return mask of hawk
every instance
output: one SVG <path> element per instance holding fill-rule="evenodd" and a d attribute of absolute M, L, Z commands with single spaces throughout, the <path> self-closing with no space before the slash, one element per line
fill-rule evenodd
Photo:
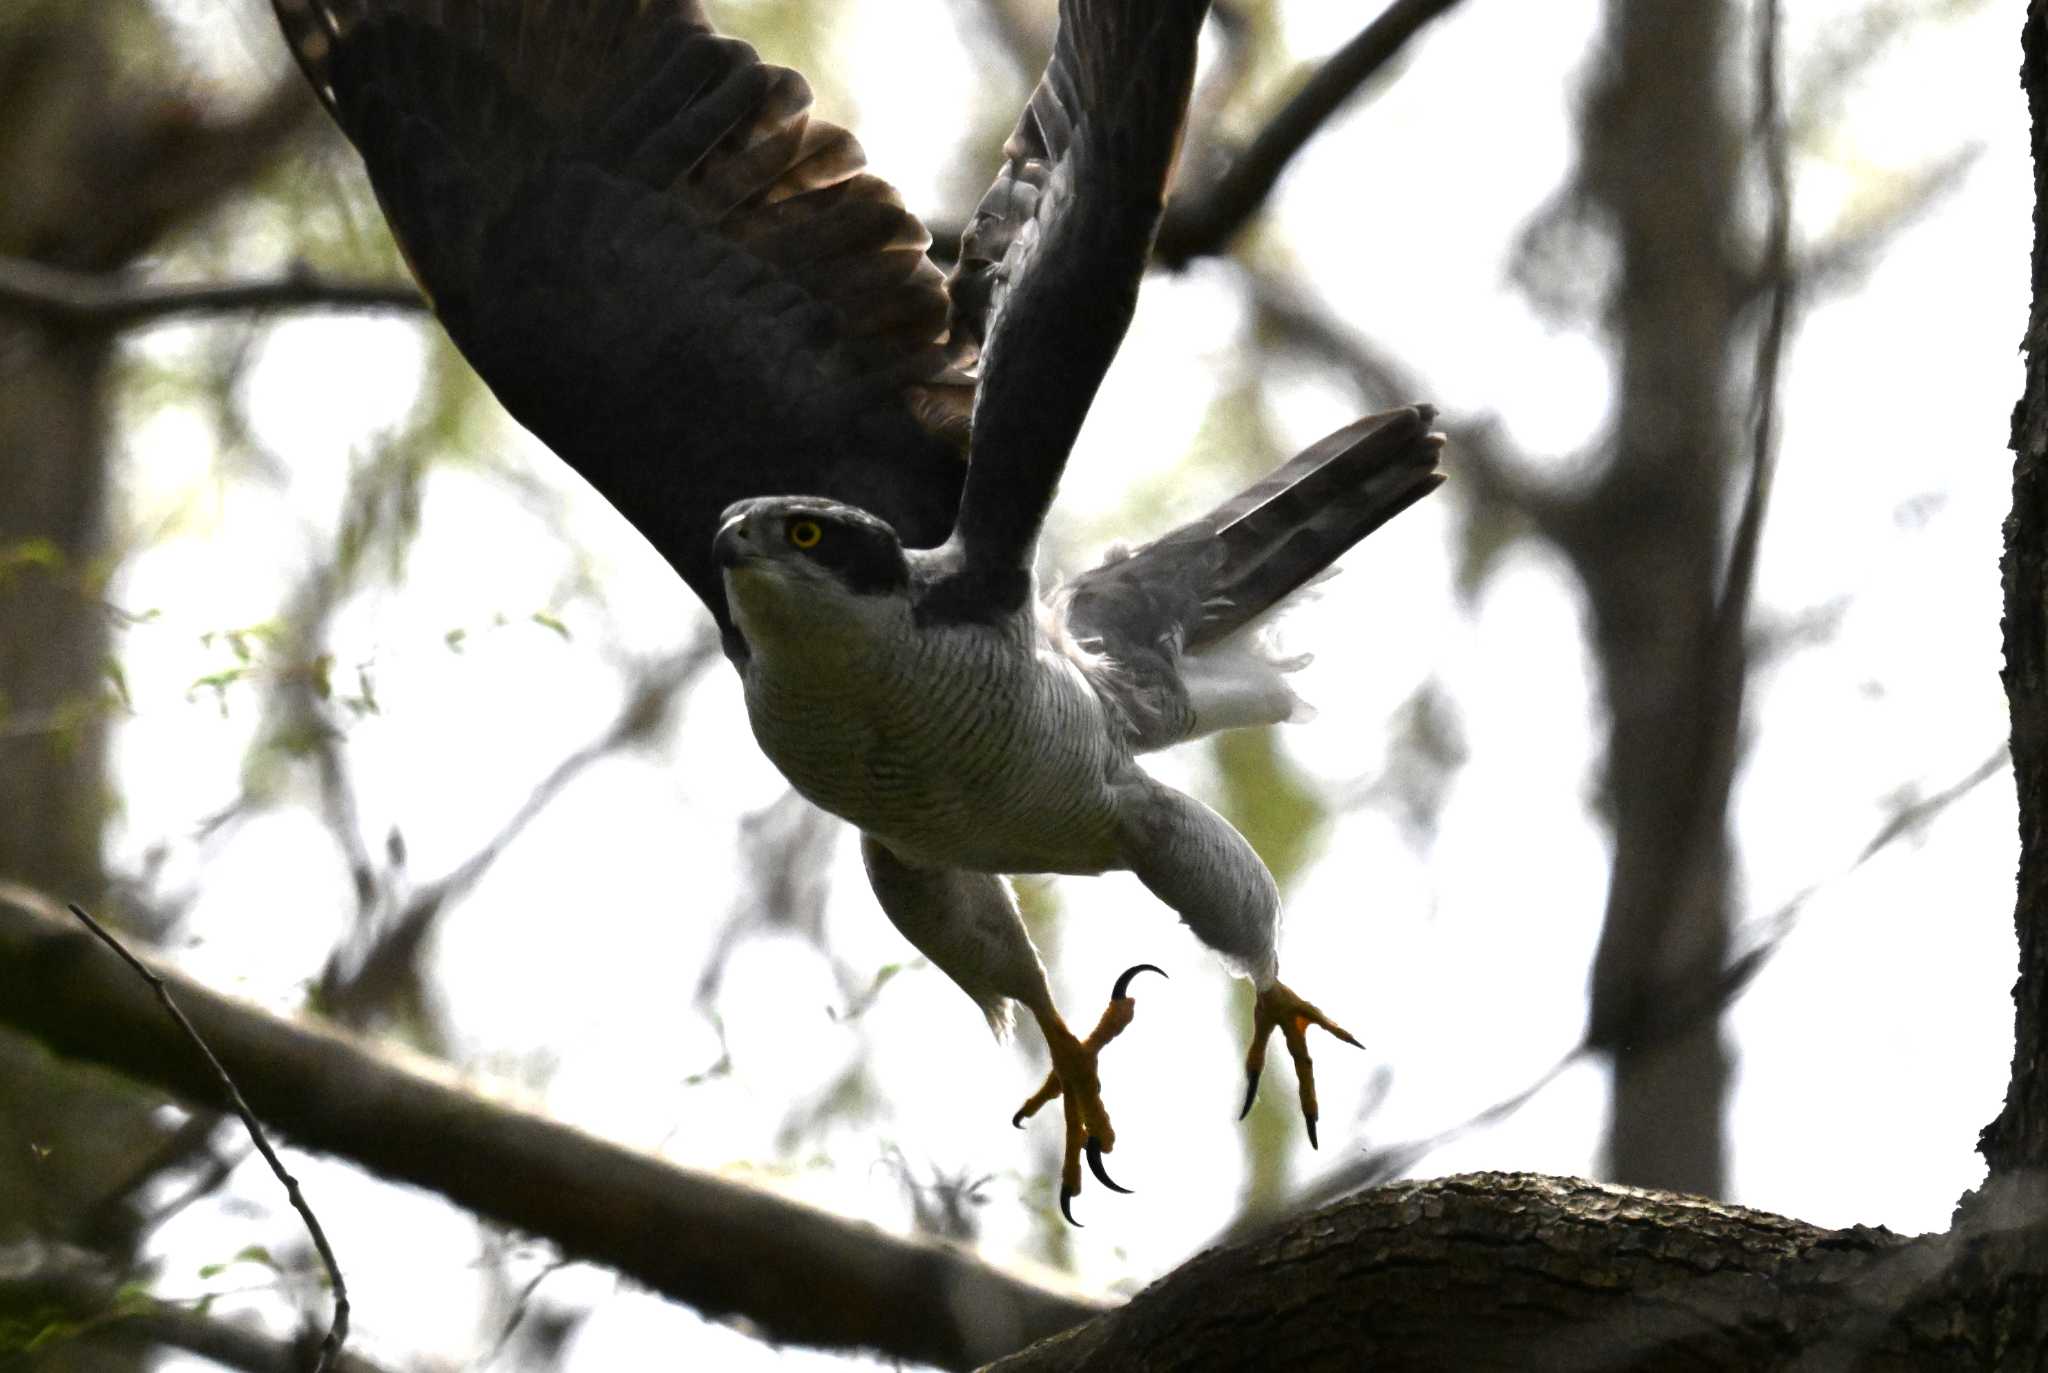
<path fill-rule="evenodd" d="M 1341 428 L 1208 514 L 1042 593 L 1033 576 L 1034 549 L 1069 451 L 1130 321 L 1177 151 L 1209 0 L 1062 0 L 1053 50 L 946 276 L 928 258 L 929 236 L 844 130 L 813 116 L 805 80 L 713 30 L 697 0 L 272 0 L 298 64 L 362 158 L 397 242 L 451 338 L 508 411 L 615 505 L 672 565 L 716 619 L 760 748 L 803 796 L 856 826 L 875 898 L 903 935 L 974 1000 L 1000 1035 L 1020 1004 L 1043 1032 L 1052 1069 L 1014 1121 L 1059 1098 L 1066 1118 L 1059 1206 L 1070 1222 L 1084 1153 L 1099 1180 L 1116 1137 L 1101 1095 L 1096 1056 L 1133 1017 L 1129 970 L 1085 1039 L 1061 1018 L 1004 874 L 1131 871 L 1257 991 L 1244 1098 L 1248 1112 L 1273 1028 L 1292 1052 L 1310 1142 L 1318 1115 L 1307 1030 L 1358 1041 L 1278 979 L 1279 892 L 1251 846 L 1215 811 L 1148 776 L 1137 756 L 1219 730 L 1288 720 L 1301 705 L 1260 631 L 1277 606 L 1441 480 L 1431 407 L 1400 408 Z"/>

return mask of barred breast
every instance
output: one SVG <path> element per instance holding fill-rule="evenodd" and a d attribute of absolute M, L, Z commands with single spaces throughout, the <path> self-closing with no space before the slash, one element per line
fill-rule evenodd
<path fill-rule="evenodd" d="M 912 861 L 991 872 L 1099 872 L 1115 863 L 1114 816 L 1108 780 L 1129 763 L 1104 721 L 1103 704 L 1072 664 L 1025 631 L 962 625 L 895 638 L 846 663 L 789 661 L 757 653 L 746 669 L 746 698 L 753 730 L 762 749 L 803 796 L 878 837 Z"/>

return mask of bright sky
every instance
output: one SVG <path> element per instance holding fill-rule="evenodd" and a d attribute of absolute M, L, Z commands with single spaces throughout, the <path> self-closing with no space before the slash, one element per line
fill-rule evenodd
<path fill-rule="evenodd" d="M 1977 1173 L 1974 1134 L 1998 1110 L 2011 1046 L 2013 801 L 2003 774 L 1909 842 L 1844 877 L 1902 787 L 1935 792 L 1970 772 L 2005 736 L 1998 668 L 1998 528 L 2007 504 L 2006 416 L 2019 391 L 2029 205 L 2017 3 L 1924 4 L 1959 16 L 1915 28 L 1798 148 L 1800 233 L 1819 241 L 1912 170 L 1968 144 L 1983 149 L 1964 183 L 1851 294 L 1812 307 L 1790 355 L 1781 470 L 1760 571 L 1759 618 L 1769 626 L 1837 613 L 1834 637 L 1776 660 L 1757 681 L 1737 806 L 1744 914 L 1759 921 L 1813 886 L 1800 926 L 1728 1021 L 1740 1072 L 1730 1116 L 1736 1200 L 1821 1223 L 1936 1229 Z M 933 970 L 906 972 L 853 1027 L 827 1015 L 841 999 L 825 964 L 799 945 L 759 943 L 736 955 L 720 1006 L 735 1074 L 690 1087 L 721 1049 L 688 993 L 734 895 L 738 819 L 778 798 L 782 783 L 749 744 L 735 680 L 720 667 L 660 748 L 602 764 L 570 788 L 446 923 L 433 955 L 464 1063 L 530 1084 L 561 1117 L 693 1165 L 771 1178 L 833 1209 L 904 1228 L 909 1211 L 884 1155 L 899 1148 L 918 1176 L 986 1173 L 985 1253 L 1036 1252 L 1053 1127 L 1012 1133 L 1007 1117 L 1037 1077 L 1025 1059 L 988 1041 L 969 1002 Z M 1605 885 L 1606 843 L 1589 810 L 1598 711 L 1575 598 L 1554 557 L 1524 547 L 1469 607 L 1452 590 L 1451 495 L 1424 504 L 1366 542 L 1288 634 L 1319 657 L 1300 679 L 1320 718 L 1285 731 L 1288 757 L 1335 789 L 1379 775 L 1391 711 L 1433 677 L 1455 703 L 1466 752 L 1431 849 L 1417 853 L 1391 814 L 1369 807 L 1342 814 L 1290 900 L 1282 965 L 1297 987 L 1359 1033 L 1369 1052 L 1319 1049 L 1325 1150 L 1292 1160 L 1299 1180 L 1357 1147 L 1434 1133 L 1528 1084 L 1576 1040 Z M 233 798 L 258 706 L 248 689 L 187 699 L 189 684 L 227 661 L 207 632 L 261 621 L 330 536 L 350 454 L 407 412 L 425 350 L 415 323 L 302 319 L 267 328 L 247 384 L 253 427 L 290 465 L 276 485 L 217 470 L 211 425 L 173 405 L 134 431 L 121 518 L 129 531 L 165 531 L 126 568 L 115 599 L 161 616 L 129 633 L 125 663 L 137 713 L 119 732 L 120 864 L 166 844 L 166 880 L 198 891 L 182 965 L 220 987 L 286 1009 L 350 916 L 346 870 L 306 805 L 283 806 L 210 846 L 191 838 L 200 819 Z M 1547 329 L 1503 279 L 1512 238 L 1569 169 L 1572 109 L 1596 6 L 1471 0 L 1416 46 L 1401 81 L 1327 130 L 1282 185 L 1273 215 L 1306 289 L 1413 368 L 1449 412 L 1496 411 L 1533 455 L 1563 460 L 1599 432 L 1608 367 L 1594 339 Z M 509 425 L 495 440 L 566 499 L 566 537 L 499 480 L 454 466 L 436 472 L 405 586 L 352 602 L 335 626 L 337 661 L 373 663 L 381 709 L 349 736 L 371 842 L 397 824 L 422 879 L 462 862 L 556 761 L 603 730 L 618 699 L 610 652 L 653 655 L 688 641 L 701 613 L 669 571 L 611 511 Z M 1169 968 L 1103 1066 L 1127 1198 L 1085 1192 L 1071 1254 L 1086 1284 L 1120 1288 L 1170 1269 L 1231 1219 L 1245 1167 L 1235 1111 L 1242 1037 L 1223 972 L 1132 879 L 1059 880 L 1066 917 L 1053 973 L 1070 1018 L 1090 1022 L 1115 972 L 1141 960 Z M 1177 478 L 1214 390 L 1233 380 L 1248 326 L 1227 271 L 1153 280 L 1065 483 L 1058 534 L 1069 548 L 1156 528 L 1175 512 L 1128 507 L 1141 485 L 1191 509 L 1228 494 L 1224 475 Z M 476 1228 L 465 1216 L 320 1161 L 302 1170 L 348 1270 L 364 1351 L 400 1363 L 487 1346 Z M 868 0 L 839 27 L 837 78 L 876 170 L 930 204 L 952 148 L 931 144 L 929 102 L 965 102 L 976 85 L 943 0 Z M 753 1343 L 583 1269 L 546 1281 L 542 1305 L 596 1307 L 573 1341 L 570 1370 L 642 1366 L 652 1340 L 734 1370 L 823 1361 Z M 1601 1073 L 1578 1067 L 1512 1119 L 1430 1156 L 1424 1168 L 1593 1172 L 1606 1102 Z M 234 1192 L 260 1215 L 196 1208 L 160 1234 L 167 1294 L 202 1290 L 196 1269 L 255 1241 L 286 1248 L 296 1231 L 267 1180 L 245 1168 Z M 910 956 L 873 904 L 844 841 L 828 917 L 833 954 L 867 972 Z M 775 1135 L 792 1110 L 824 1093 L 864 1045 L 887 1110 L 781 1152 Z M 1276 388 L 1273 422 L 1297 446 L 1358 412 L 1345 390 L 1307 375 Z M 1306 61 L 1348 38 L 1360 7 L 1288 4 L 1287 42 Z M 1793 67 L 1863 7 L 1847 0 L 1788 5 Z M 1201 792 L 1213 785 L 1206 752 L 1159 759 L 1160 775 Z M 151 334 L 144 357 L 187 357 L 199 330 Z M 562 596 L 584 560 L 603 596 Z M 1378 1073 L 1392 1083 L 1369 1122 L 1356 1119 Z M 571 642 L 528 620 L 542 608 L 561 616 Z M 262 1294 L 237 1299 L 275 1323 L 281 1308 Z"/>

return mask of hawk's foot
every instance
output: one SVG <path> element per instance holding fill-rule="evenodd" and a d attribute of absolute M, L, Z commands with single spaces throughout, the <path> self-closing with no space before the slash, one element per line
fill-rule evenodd
<path fill-rule="evenodd" d="M 1079 1226 L 1072 1216 L 1071 1203 L 1081 1186 L 1080 1161 L 1085 1152 L 1091 1172 L 1111 1191 L 1129 1193 L 1108 1176 L 1100 1155 L 1114 1149 L 1115 1135 L 1101 1097 L 1097 1061 L 1101 1050 L 1130 1024 L 1135 1014 L 1135 999 L 1128 994 L 1129 983 L 1141 971 L 1164 972 L 1149 963 L 1128 969 L 1116 980 L 1108 1006 L 1086 1039 L 1076 1039 L 1056 1014 L 1039 1017 L 1053 1065 L 1045 1080 L 1013 1116 L 1013 1125 L 1021 1128 L 1023 1121 L 1055 1098 L 1063 1100 L 1065 1133 L 1059 1208 L 1068 1223 Z"/>
<path fill-rule="evenodd" d="M 1317 1136 L 1318 1107 L 1311 1060 L 1305 1036 L 1309 1026 L 1318 1026 L 1353 1047 L 1363 1047 L 1355 1037 L 1277 980 L 1257 994 L 1251 1042 L 1246 1059 L 1246 1092 L 1240 1119 L 1248 1114 L 1255 1100 L 1269 1036 L 1276 1026 L 1280 1029 L 1296 1070 L 1301 1108 L 1312 1147 L 1319 1147 Z"/>

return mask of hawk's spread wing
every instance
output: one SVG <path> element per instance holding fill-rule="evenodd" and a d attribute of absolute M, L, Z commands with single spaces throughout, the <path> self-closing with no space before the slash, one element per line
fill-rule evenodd
<path fill-rule="evenodd" d="M 1129 323 L 1163 205 L 1193 79 L 1197 42 L 1210 0 L 1062 0 L 1053 56 L 1005 148 L 1005 164 L 974 214 L 954 277 L 952 346 L 957 367 L 979 367 L 979 388 L 974 398 L 971 461 L 956 532 L 963 567 L 939 605 L 962 616 L 1014 610 L 1027 593 L 1029 561 L 1069 451 Z"/>
<path fill-rule="evenodd" d="M 727 629 L 731 627 L 711 549 L 717 514 L 734 500 L 771 493 L 828 495 L 882 516 L 911 547 L 940 543 L 953 525 L 963 474 L 965 380 L 945 350 L 949 296 L 925 253 L 929 237 L 844 131 L 809 115 L 810 91 L 797 73 L 762 63 L 746 44 L 713 34 L 694 0 L 273 0 L 303 70 L 361 154 L 393 230 L 452 337 L 509 411 L 611 500 L 663 553 Z"/>

